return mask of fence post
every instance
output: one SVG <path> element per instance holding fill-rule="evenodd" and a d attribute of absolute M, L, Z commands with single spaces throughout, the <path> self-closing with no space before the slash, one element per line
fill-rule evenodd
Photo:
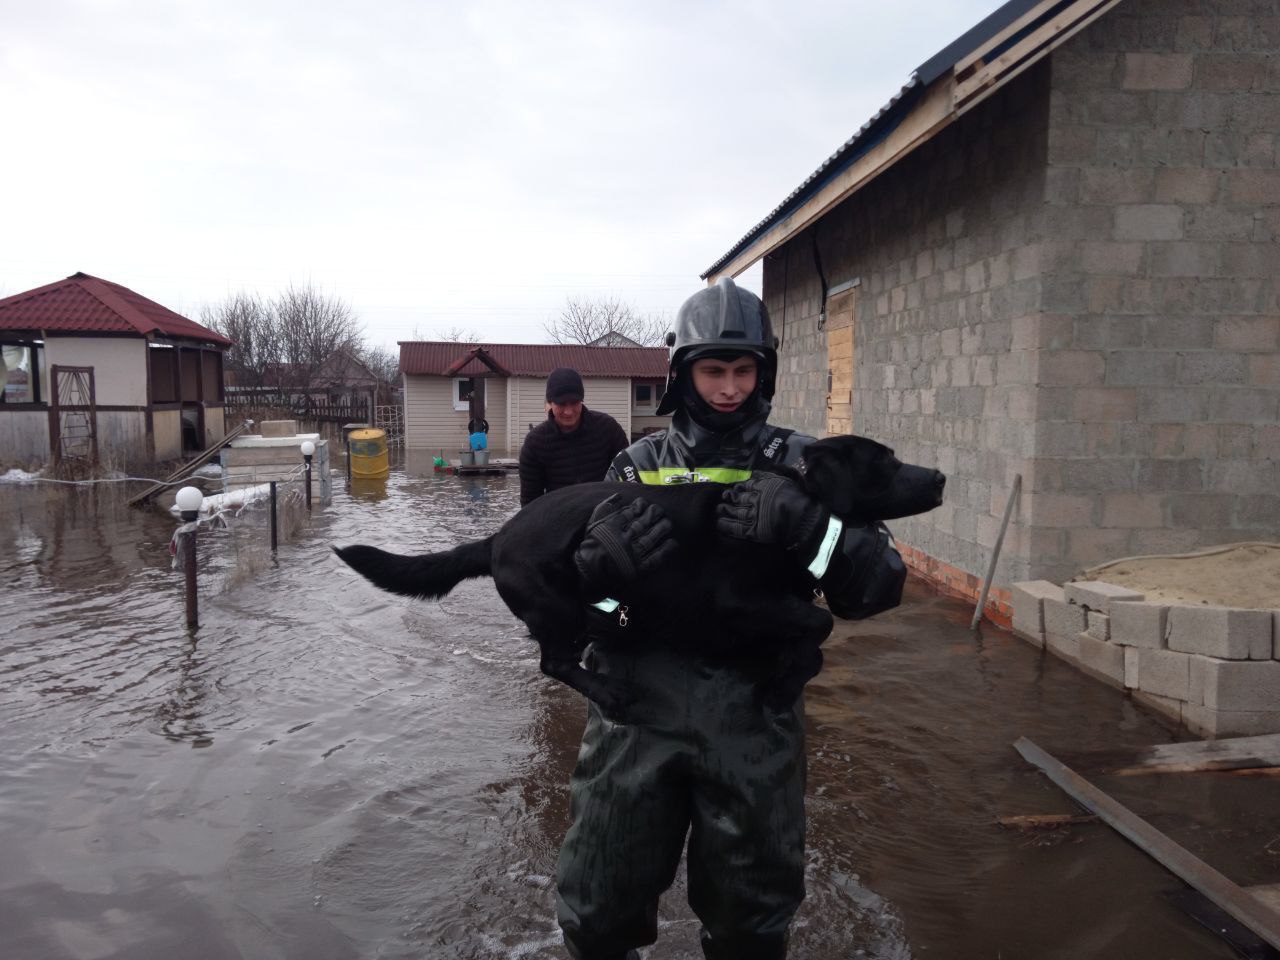
<path fill-rule="evenodd" d="M 189 628 L 198 628 L 198 600 L 196 570 L 198 524 L 185 534 L 184 567 L 186 622 Z M 175 503 L 179 509 L 181 518 L 185 523 L 192 524 L 198 520 L 199 510 L 204 497 L 199 489 L 188 486 L 180 489 L 175 497 Z"/>
<path fill-rule="evenodd" d="M 278 536 L 277 507 L 277 481 L 273 480 L 270 483 L 270 535 L 271 549 L 273 553 L 277 552 Z"/>

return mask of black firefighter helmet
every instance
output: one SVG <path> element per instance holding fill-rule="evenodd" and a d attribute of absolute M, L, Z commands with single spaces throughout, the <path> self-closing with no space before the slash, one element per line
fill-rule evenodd
<path fill-rule="evenodd" d="M 721 277 L 715 285 L 702 290 L 688 298 L 678 311 L 673 330 L 667 334 L 666 343 L 669 349 L 669 370 L 666 391 L 656 413 L 660 415 L 672 414 L 680 403 L 680 380 L 689 363 L 702 356 L 749 354 L 756 356 L 759 362 L 758 392 L 766 400 L 771 400 L 774 393 L 777 363 L 777 339 L 774 335 L 766 308 L 761 300 L 750 291 L 738 287 L 730 277 Z"/>

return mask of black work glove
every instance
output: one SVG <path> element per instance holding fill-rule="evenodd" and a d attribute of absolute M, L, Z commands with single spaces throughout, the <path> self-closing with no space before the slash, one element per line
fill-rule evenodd
<path fill-rule="evenodd" d="M 588 522 L 585 535 L 574 555 L 574 561 L 583 583 L 584 592 L 588 597 L 601 599 L 613 596 L 667 560 L 678 546 L 672 535 L 672 524 L 660 507 L 638 498 L 623 507 L 621 497 L 614 494 L 596 506 Z"/>
<path fill-rule="evenodd" d="M 732 485 L 722 495 L 721 503 L 717 507 L 716 529 L 721 535 L 781 547 L 795 554 L 802 564 L 807 565 L 814 559 L 827 532 L 831 513 L 793 481 L 779 475 L 766 475 Z"/>

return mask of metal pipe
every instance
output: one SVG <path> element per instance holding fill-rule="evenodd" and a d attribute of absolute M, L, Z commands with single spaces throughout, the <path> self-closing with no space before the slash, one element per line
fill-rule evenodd
<path fill-rule="evenodd" d="M 1021 474 L 1015 474 L 1014 481 L 1006 507 L 997 540 L 995 544 L 976 608 L 970 625 L 971 629 L 976 629 L 981 620 L 989 590 L 992 583 L 1006 530 L 1009 523 L 1014 503 L 1020 492 L 1021 484 Z"/>
<path fill-rule="evenodd" d="M 270 483 L 270 521 L 271 549 L 274 554 L 277 550 L 278 541 L 277 486 L 277 481 L 273 480 Z"/>

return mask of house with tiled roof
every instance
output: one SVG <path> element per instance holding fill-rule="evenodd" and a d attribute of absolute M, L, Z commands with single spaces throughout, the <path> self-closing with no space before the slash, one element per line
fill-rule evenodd
<path fill-rule="evenodd" d="M 59 462 L 70 458 L 126 464 L 176 459 L 207 448 L 224 438 L 223 351 L 233 343 L 221 335 L 121 285 L 79 272 L 65 279 L 0 300 L 0 462 Z"/>
<path fill-rule="evenodd" d="M 547 375 L 559 366 L 578 369 L 584 380 L 586 407 L 611 414 L 632 438 L 666 426 L 670 418 L 655 414 L 667 380 L 667 349 L 661 348 L 559 344 L 465 344 L 437 341 L 400 342 L 400 366 L 404 383 L 406 469 L 429 474 L 434 456 L 456 457 L 459 450 L 466 449 L 469 423 L 479 416 L 489 423 L 488 440 L 491 457 L 517 457 L 527 432 L 547 417 L 545 394 Z"/>

